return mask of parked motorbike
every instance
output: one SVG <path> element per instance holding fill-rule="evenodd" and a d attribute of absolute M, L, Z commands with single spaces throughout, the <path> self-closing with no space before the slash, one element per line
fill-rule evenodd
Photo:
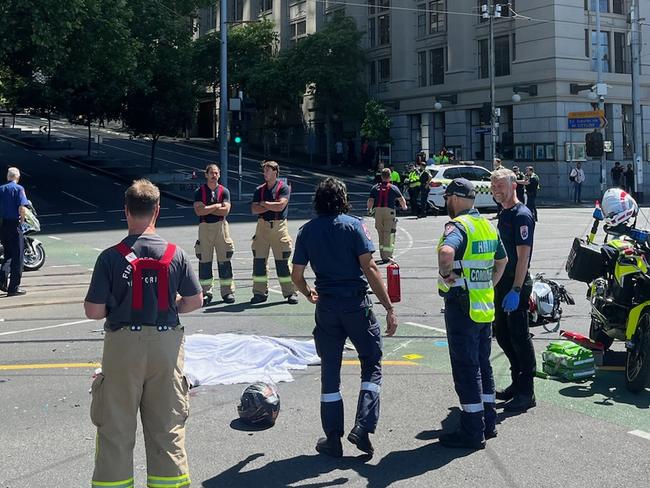
<path fill-rule="evenodd" d="M 602 343 L 605 349 L 609 348 L 615 340 L 625 341 L 626 353 L 625 375 L 627 388 L 633 392 L 640 392 L 650 384 L 650 275 L 648 265 L 650 232 L 636 228 L 636 218 L 631 225 L 624 223 L 612 227 L 604 226 L 606 236 L 603 244 L 594 243 L 595 237 L 602 214 L 598 215 L 599 207 L 594 213 L 594 222 L 589 238 L 575 238 L 566 265 L 569 277 L 588 284 L 587 297 L 591 305 L 589 338 Z"/>
<path fill-rule="evenodd" d="M 533 280 L 532 292 L 529 299 L 529 322 L 530 326 L 542 326 L 547 332 L 554 332 L 559 329 L 563 311 L 561 305 L 562 302 L 570 305 L 575 305 L 574 299 L 564 286 L 552 280 L 545 278 L 544 273 L 537 273 Z"/>
<path fill-rule="evenodd" d="M 30 202 L 26 209 L 25 221 L 21 227 L 23 232 L 24 246 L 24 255 L 23 269 L 27 271 L 34 271 L 40 269 L 45 262 L 46 254 L 42 242 L 32 236 L 35 233 L 40 232 L 41 228 L 36 212 Z M 0 243 L 0 260 L 4 255 L 4 248 Z"/>

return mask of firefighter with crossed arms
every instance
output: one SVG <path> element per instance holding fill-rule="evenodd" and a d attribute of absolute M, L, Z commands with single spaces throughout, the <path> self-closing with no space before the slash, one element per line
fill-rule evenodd
<path fill-rule="evenodd" d="M 369 213 L 374 212 L 375 226 L 379 236 L 379 245 L 381 264 L 388 262 L 393 256 L 397 223 L 395 205 L 397 200 L 403 211 L 407 209 L 406 201 L 397 186 L 391 183 L 391 168 L 384 168 L 381 173 L 381 182 L 373 186 L 370 192 L 370 196 L 367 202 L 367 208 Z"/>
<path fill-rule="evenodd" d="M 204 295 L 204 306 L 211 302 L 213 295 L 213 258 L 216 251 L 221 296 L 224 302 L 229 304 L 235 302 L 234 293 L 235 289 L 231 261 L 234 251 L 234 244 L 230 235 L 228 223 L 226 219 L 231 207 L 229 190 L 219 183 L 220 169 L 215 163 L 207 165 L 205 172 L 206 183 L 202 184 L 195 192 L 194 201 L 194 210 L 199 219 L 198 239 L 195 245 L 195 253 L 199 261 L 199 279 Z"/>

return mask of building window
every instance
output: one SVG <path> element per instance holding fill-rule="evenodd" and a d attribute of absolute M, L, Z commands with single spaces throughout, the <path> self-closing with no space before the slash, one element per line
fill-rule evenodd
<path fill-rule="evenodd" d="M 609 37 L 610 33 L 605 31 L 601 31 L 600 46 L 602 72 L 611 72 L 610 66 Z M 597 72 L 597 63 L 598 49 L 596 31 L 591 31 L 591 48 L 592 70 Z"/>
<path fill-rule="evenodd" d="M 259 12 L 262 13 L 266 13 L 272 11 L 273 5 L 273 0 L 259 0 Z"/>
<path fill-rule="evenodd" d="M 442 0 L 429 1 L 429 31 L 431 34 L 440 32 L 444 32 L 446 28 L 446 23 L 445 2 L 446 1 Z"/>
<path fill-rule="evenodd" d="M 244 0 L 234 0 L 233 11 L 233 20 L 236 21 L 242 21 L 243 19 L 244 4 Z"/>
<path fill-rule="evenodd" d="M 427 33 L 427 11 L 426 4 L 419 4 L 417 7 L 418 12 L 418 16 L 417 21 L 418 21 L 417 28 L 418 29 L 417 33 L 418 37 L 424 37 Z"/>
<path fill-rule="evenodd" d="M 510 75 L 510 49 L 509 45 L 510 41 L 510 35 L 495 37 L 494 39 L 495 61 L 495 77 Z"/>
<path fill-rule="evenodd" d="M 622 122 L 623 144 L 623 153 L 625 159 L 629 159 L 633 158 L 633 105 L 622 105 Z"/>
<path fill-rule="evenodd" d="M 613 0 L 612 3 L 612 13 L 616 14 L 625 15 L 626 13 L 625 4 L 624 0 Z"/>
<path fill-rule="evenodd" d="M 378 17 L 378 45 L 385 45 L 390 44 L 390 18 L 388 14 L 383 14 Z"/>
<path fill-rule="evenodd" d="M 516 34 L 513 33 L 512 36 L 512 61 L 515 61 L 516 59 Z"/>
<path fill-rule="evenodd" d="M 630 52 L 627 48 L 626 33 L 622 32 L 614 32 L 614 73 L 631 74 Z"/>
<path fill-rule="evenodd" d="M 483 79 L 489 77 L 489 64 L 488 39 L 482 39 L 478 41 L 479 43 L 479 78 Z"/>
<path fill-rule="evenodd" d="M 301 1 L 303 2 L 295 3 L 289 6 L 289 18 L 292 20 L 306 16 L 306 1 Z"/>
<path fill-rule="evenodd" d="M 378 61 L 379 69 L 379 82 L 385 82 L 390 81 L 391 73 L 390 58 L 385 58 Z"/>
<path fill-rule="evenodd" d="M 390 4 L 390 0 L 368 0 L 368 15 L 374 15 L 379 12 L 383 12 L 387 11 Z"/>
<path fill-rule="evenodd" d="M 306 37 L 306 20 L 303 19 L 299 21 L 290 23 L 290 40 L 292 45 L 294 44 L 302 38 Z"/>
<path fill-rule="evenodd" d="M 444 84 L 445 66 L 444 48 L 432 49 L 434 50 L 429 51 L 430 70 L 429 77 L 431 85 L 435 85 Z"/>
<path fill-rule="evenodd" d="M 426 63 L 427 59 L 427 55 L 426 51 L 419 51 L 418 54 L 418 83 L 419 87 L 423 87 L 427 86 L 427 68 Z"/>
<path fill-rule="evenodd" d="M 589 6 L 589 10 L 595 12 L 596 12 L 597 6 L 599 1 L 600 5 L 600 12 L 609 12 L 609 0 L 585 0 L 585 10 L 587 10 L 587 5 Z"/>
<path fill-rule="evenodd" d="M 376 62 L 372 60 L 369 64 L 369 84 L 372 85 L 376 85 L 377 83 L 376 70 Z"/>
<path fill-rule="evenodd" d="M 376 23 L 375 18 L 369 18 L 368 21 L 368 31 L 369 47 L 375 47 L 376 43 L 375 41 L 376 37 L 376 29 L 375 27 Z"/>

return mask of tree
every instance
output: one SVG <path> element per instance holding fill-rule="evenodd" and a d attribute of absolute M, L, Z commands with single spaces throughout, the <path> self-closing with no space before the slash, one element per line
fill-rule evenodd
<path fill-rule="evenodd" d="M 380 103 L 374 100 L 369 100 L 365 106 L 365 113 L 361 128 L 361 133 L 362 137 L 378 142 L 380 144 L 386 144 L 391 142 L 390 134 L 391 120 Z"/>
<path fill-rule="evenodd" d="M 293 93 L 302 94 L 308 83 L 315 83 L 317 110 L 325 115 L 326 141 L 327 139 L 326 156 L 327 164 L 331 164 L 331 123 L 334 115 L 342 115 L 359 119 L 366 96 L 361 76 L 366 63 L 366 56 L 361 44 L 362 33 L 356 27 L 354 20 L 337 11 L 322 30 L 299 41 L 289 53 L 286 65 L 293 81 Z"/>

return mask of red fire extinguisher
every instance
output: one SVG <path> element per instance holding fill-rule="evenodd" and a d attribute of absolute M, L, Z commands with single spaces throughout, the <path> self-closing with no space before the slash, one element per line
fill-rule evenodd
<path fill-rule="evenodd" d="M 401 301 L 400 269 L 399 265 L 396 262 L 392 261 L 387 267 L 387 289 L 389 297 L 392 303 L 396 303 Z"/>

